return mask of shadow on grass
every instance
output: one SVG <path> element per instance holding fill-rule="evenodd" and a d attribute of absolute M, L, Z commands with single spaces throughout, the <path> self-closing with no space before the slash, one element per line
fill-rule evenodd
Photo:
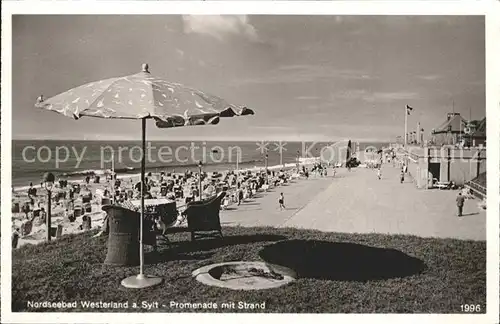
<path fill-rule="evenodd" d="M 365 245 L 350 243 L 341 243 L 311 240 L 289 240 L 266 246 L 259 253 L 260 257 L 267 262 L 288 267 L 296 271 L 298 277 L 340 281 L 366 281 L 405 277 L 420 273 L 426 268 L 424 262 L 397 250 L 371 247 Z"/>
<path fill-rule="evenodd" d="M 207 252 L 225 247 L 250 244 L 254 243 L 278 241 L 286 239 L 286 237 L 281 235 L 263 234 L 257 234 L 253 235 L 242 235 L 224 236 L 223 239 L 210 237 L 198 239 L 194 242 L 187 240 L 172 242 L 171 246 L 163 245 L 158 251 L 145 254 L 145 264 L 156 264 L 176 260 L 203 260 L 211 258 L 215 252 Z"/>
<path fill-rule="evenodd" d="M 229 246 L 252 244 L 253 243 L 278 241 L 286 239 L 286 237 L 281 235 L 267 234 L 256 234 L 252 235 L 239 235 L 225 236 L 221 239 L 207 238 L 198 239 L 194 242 L 190 241 L 185 241 L 177 242 L 173 249 L 177 252 L 192 252 L 207 251 Z"/>
<path fill-rule="evenodd" d="M 166 248 L 155 252 L 150 252 L 145 254 L 144 259 L 145 264 L 151 265 L 166 262 L 175 260 L 178 261 L 182 260 L 183 261 L 196 261 L 205 260 L 213 257 L 214 253 L 212 252 L 187 253 L 181 253 L 173 249 Z"/>

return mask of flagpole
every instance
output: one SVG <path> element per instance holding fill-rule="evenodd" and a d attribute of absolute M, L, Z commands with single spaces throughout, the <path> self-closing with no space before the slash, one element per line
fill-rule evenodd
<path fill-rule="evenodd" d="M 457 140 L 458 143 L 456 144 L 460 144 L 462 140 L 462 130 L 461 126 L 462 124 L 462 120 L 460 117 L 459 124 L 459 132 Z"/>
<path fill-rule="evenodd" d="M 415 139 L 416 144 L 418 144 L 419 146 L 420 142 L 420 122 L 417 122 L 416 141 Z"/>
<path fill-rule="evenodd" d="M 405 107 L 404 111 L 405 117 L 405 125 L 404 142 L 403 147 L 406 147 L 408 138 L 407 133 L 407 123 L 408 109 L 406 105 Z"/>

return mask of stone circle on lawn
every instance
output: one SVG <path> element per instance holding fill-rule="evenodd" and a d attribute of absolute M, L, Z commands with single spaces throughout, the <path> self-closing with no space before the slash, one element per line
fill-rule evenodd
<path fill-rule="evenodd" d="M 263 262 L 254 261 L 248 262 L 228 262 L 208 265 L 193 271 L 192 275 L 200 282 L 207 285 L 214 286 L 236 290 L 257 290 L 275 288 L 288 284 L 296 279 L 296 273 L 292 270 L 285 267 Z"/>

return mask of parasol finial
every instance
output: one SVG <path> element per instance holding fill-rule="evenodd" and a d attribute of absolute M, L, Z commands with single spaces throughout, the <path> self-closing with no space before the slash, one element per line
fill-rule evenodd
<path fill-rule="evenodd" d="M 142 64 L 142 72 L 145 72 L 150 73 L 149 70 L 149 65 L 147 63 L 143 63 L 145 64 Z"/>

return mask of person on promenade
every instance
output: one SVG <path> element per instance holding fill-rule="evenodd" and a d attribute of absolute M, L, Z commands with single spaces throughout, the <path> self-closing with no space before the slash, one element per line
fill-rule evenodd
<path fill-rule="evenodd" d="M 405 179 L 404 180 L 405 177 L 403 168 L 401 171 L 400 178 L 400 183 L 403 183 Z"/>
<path fill-rule="evenodd" d="M 279 205 L 280 210 L 286 209 L 285 205 L 284 204 L 284 197 L 283 193 L 280 193 L 279 200 L 278 199 Z"/>
<path fill-rule="evenodd" d="M 28 190 L 28 196 L 29 198 L 34 197 L 38 196 L 37 195 L 37 191 L 36 188 L 34 188 L 32 183 L 30 181 L 30 188 Z"/>
<path fill-rule="evenodd" d="M 333 171 L 333 177 L 335 177 L 336 173 L 336 169 L 334 166 Z"/>
<path fill-rule="evenodd" d="M 377 173 L 378 180 L 381 180 L 382 174 L 381 175 L 381 170 L 382 169 L 378 168 Z"/>
<path fill-rule="evenodd" d="M 237 195 L 238 201 L 238 206 L 241 205 L 241 201 L 242 202 L 244 198 L 244 194 L 242 188 L 240 187 L 237 189 L 238 193 L 238 197 Z"/>
<path fill-rule="evenodd" d="M 463 208 L 465 200 L 465 197 L 461 194 L 463 193 L 459 192 L 457 197 L 456 200 L 458 211 L 458 217 L 459 217 L 463 216 L 462 211 L 463 213 Z"/>

